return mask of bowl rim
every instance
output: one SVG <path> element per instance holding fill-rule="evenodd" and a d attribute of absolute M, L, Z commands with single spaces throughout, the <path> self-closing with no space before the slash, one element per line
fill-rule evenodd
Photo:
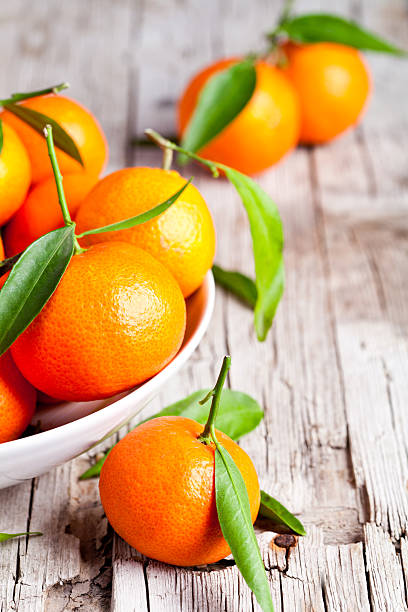
<path fill-rule="evenodd" d="M 118 405 L 127 402 L 132 396 L 134 402 L 140 402 L 148 398 L 156 389 L 161 386 L 184 365 L 201 341 L 209 325 L 214 308 L 215 298 L 215 283 L 211 269 L 207 274 L 201 286 L 208 290 L 202 316 L 194 332 L 170 363 L 154 376 L 135 389 L 111 404 L 73 421 L 39 433 L 0 444 L 0 457 L 23 449 L 31 445 L 32 449 L 38 445 L 49 444 L 54 444 L 66 439 L 67 436 L 77 435 L 80 431 L 93 427 L 97 427 L 117 411 Z M 102 437 L 97 444 L 113 433 L 113 431 Z M 113 428 L 119 430 L 127 421 Z"/>

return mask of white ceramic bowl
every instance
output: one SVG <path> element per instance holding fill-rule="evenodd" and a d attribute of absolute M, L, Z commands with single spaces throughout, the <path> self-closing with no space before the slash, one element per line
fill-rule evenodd
<path fill-rule="evenodd" d="M 122 427 L 137 413 L 142 410 L 161 388 L 188 360 L 198 345 L 207 329 L 213 312 L 215 289 L 212 275 L 209 271 L 201 288 L 187 300 L 187 326 L 185 338 L 181 349 L 171 363 L 155 376 L 131 391 L 109 399 L 95 402 L 67 403 L 42 408 L 36 413 L 33 423 L 41 422 L 41 428 L 46 430 L 37 434 L 6 443 L 0 444 L 0 488 L 4 488 L 40 475 L 88 450 Z"/>

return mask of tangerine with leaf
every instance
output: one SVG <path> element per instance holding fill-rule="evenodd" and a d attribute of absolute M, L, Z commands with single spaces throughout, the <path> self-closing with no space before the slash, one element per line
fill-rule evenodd
<path fill-rule="evenodd" d="M 296 91 L 292 84 L 283 73 L 270 63 L 260 60 L 255 62 L 256 84 L 250 99 L 241 111 L 213 138 L 199 150 L 203 157 L 228 165 L 246 174 L 257 174 L 275 163 L 297 145 L 299 133 L 300 120 L 299 103 Z M 238 63 L 238 57 L 215 62 L 200 72 L 189 82 L 180 99 L 178 106 L 178 132 L 183 140 L 197 106 L 204 88 L 209 83 L 210 79 Z M 219 104 L 219 100 L 214 100 L 214 104 Z"/>
<path fill-rule="evenodd" d="M 179 416 L 160 417 L 147 421 L 125 436 L 110 452 L 101 470 L 99 486 L 102 504 L 108 519 L 115 531 L 132 546 L 147 556 L 173 565 L 190 566 L 216 562 L 228 555 L 231 551 L 220 526 L 217 510 L 214 476 L 216 447 L 209 431 L 229 453 L 239 470 L 245 484 L 250 506 L 250 518 L 254 523 L 260 506 L 260 491 L 257 474 L 251 460 L 244 450 L 226 435 L 213 428 L 220 395 L 228 368 L 223 365 L 214 393 L 210 415 L 205 427 L 191 419 Z"/>
<path fill-rule="evenodd" d="M 155 375 L 175 356 L 183 340 L 186 322 L 186 307 L 180 288 L 168 270 L 148 253 L 130 244 L 122 242 L 111 242 L 94 245 L 82 253 L 74 254 L 55 292 L 28 328 L 17 338 L 11 349 L 14 360 L 23 374 L 37 388 L 53 398 L 82 401 L 108 397 L 132 387 Z"/>
<path fill-rule="evenodd" d="M 79 172 L 84 170 L 98 177 L 107 160 L 108 150 L 107 143 L 103 131 L 95 117 L 83 106 L 77 102 L 65 96 L 51 93 L 47 95 L 36 95 L 18 102 L 18 106 L 40 113 L 45 117 L 45 121 L 50 118 L 57 122 L 73 140 L 78 150 L 83 163 L 83 167 L 76 159 L 61 150 L 57 150 L 57 157 L 60 170 L 64 175 Z M 51 176 L 52 172 L 48 157 L 47 148 L 43 136 L 36 131 L 28 124 L 6 107 L 0 115 L 16 132 L 25 146 L 31 162 L 33 183 L 37 183 Z"/>

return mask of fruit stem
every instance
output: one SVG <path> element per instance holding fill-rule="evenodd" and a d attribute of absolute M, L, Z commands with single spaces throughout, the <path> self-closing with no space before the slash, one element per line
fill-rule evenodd
<path fill-rule="evenodd" d="M 282 26 L 290 19 L 294 3 L 294 0 L 285 0 L 280 17 L 274 30 L 267 34 L 267 38 L 269 39 L 269 47 L 267 51 L 266 56 L 267 57 L 274 53 L 278 50 L 279 44 L 279 37 L 282 32 Z M 273 63 L 279 65 L 280 59 L 278 56 Z"/>
<path fill-rule="evenodd" d="M 208 419 L 202 433 L 199 437 L 199 440 L 205 444 L 209 444 L 212 442 L 216 442 L 215 429 L 215 423 L 219 407 L 222 389 L 225 383 L 226 377 L 231 365 L 231 356 L 225 356 L 222 365 L 216 384 L 213 389 L 209 392 L 205 398 L 199 402 L 201 404 L 206 403 L 212 396 L 212 402 Z"/>
<path fill-rule="evenodd" d="M 163 170 L 167 171 L 171 170 L 172 163 L 173 159 L 173 151 L 171 148 L 165 147 L 163 150 L 163 155 L 162 166 Z"/>
<path fill-rule="evenodd" d="M 171 169 L 173 158 L 173 153 L 175 149 L 171 145 L 175 144 L 166 139 L 159 134 L 153 130 L 148 129 L 144 132 L 152 142 L 160 147 L 163 153 L 162 166 L 163 170 L 168 171 Z"/>
<path fill-rule="evenodd" d="M 56 94 L 65 89 L 69 87 L 69 83 L 65 82 L 45 89 L 29 92 L 23 93 L 14 93 L 8 98 L 0 100 L 0 105 L 4 106 L 4 105 L 21 101 L 27 99 L 44 95 L 52 93 Z"/>
<path fill-rule="evenodd" d="M 194 153 L 183 148 L 162 136 L 157 132 L 149 128 L 144 132 L 147 137 L 164 151 L 166 149 L 179 152 L 187 156 L 191 159 L 193 159 L 208 167 L 211 171 L 214 177 L 217 178 L 219 175 L 218 167 L 216 163 L 205 159 L 199 156 Z M 165 163 L 163 159 L 163 168 Z"/>
<path fill-rule="evenodd" d="M 52 167 L 57 189 L 59 203 L 62 213 L 65 225 L 67 226 L 76 224 L 71 219 L 63 187 L 63 178 L 58 165 L 54 145 L 52 133 L 52 126 L 48 124 L 44 129 L 44 133 L 47 143 L 48 152 L 51 162 Z M 74 236 L 74 253 L 77 254 L 84 251 L 79 244 L 76 236 Z"/>

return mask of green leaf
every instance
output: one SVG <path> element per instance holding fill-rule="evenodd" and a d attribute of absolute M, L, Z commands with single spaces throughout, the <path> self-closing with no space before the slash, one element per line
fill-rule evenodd
<path fill-rule="evenodd" d="M 287 20 L 279 26 L 277 33 L 285 32 L 292 41 L 307 43 L 326 41 L 340 43 L 362 50 L 373 51 L 393 54 L 402 56 L 407 54 L 407 52 L 389 43 L 375 34 L 364 29 L 356 23 L 338 16 L 330 14 L 307 14 Z"/>
<path fill-rule="evenodd" d="M 3 105 L 5 108 L 27 124 L 44 137 L 44 129 L 47 124 L 52 126 L 54 142 L 56 146 L 84 166 L 84 164 L 79 151 L 74 141 L 68 133 L 53 119 L 39 112 L 21 105 L 12 103 Z"/>
<path fill-rule="evenodd" d="M 21 93 L 21 92 L 11 94 L 10 98 L 0 99 L 0 105 L 5 106 L 6 104 L 13 103 L 25 100 L 30 98 L 37 97 L 53 93 L 53 94 L 57 94 L 61 91 L 69 87 L 69 83 L 64 82 L 57 85 L 52 86 L 44 89 Z"/>
<path fill-rule="evenodd" d="M 145 212 L 135 216 L 109 225 L 86 231 L 76 237 L 80 238 L 89 235 L 128 229 L 144 223 L 161 214 L 167 210 L 178 198 L 192 181 L 192 177 L 183 185 L 184 186 L 164 202 Z"/>
<path fill-rule="evenodd" d="M 285 526 L 289 528 L 293 532 L 299 535 L 303 536 L 307 535 L 305 529 L 301 522 L 278 501 L 261 489 L 261 502 L 259 511 L 259 515 L 272 521 L 274 525 Z"/>
<path fill-rule="evenodd" d="M 282 252 L 284 242 L 282 222 L 276 205 L 270 197 L 255 181 L 245 175 L 222 164 L 217 165 L 224 170 L 227 177 L 234 186 L 240 196 L 248 215 L 251 232 L 255 265 L 257 297 L 255 308 L 255 327 L 259 341 L 265 340 L 272 323 L 278 305 L 284 291 L 284 269 Z"/>
<path fill-rule="evenodd" d="M 0 293 L 0 355 L 5 352 L 28 326 L 41 310 L 55 290 L 73 254 L 74 242 L 74 226 L 70 225 L 51 232 L 38 239 L 26 249 L 12 269 Z"/>
<path fill-rule="evenodd" d="M 181 143 L 182 147 L 192 152 L 198 151 L 219 134 L 227 125 L 231 123 L 247 104 L 253 94 L 256 84 L 256 72 L 253 61 L 247 59 L 217 73 L 209 79 L 200 94 L 196 107 L 185 132 Z M 183 155 L 182 161 L 186 160 Z"/>
<path fill-rule="evenodd" d="M 1 118 L 0 120 L 0 154 L 1 154 L 3 146 L 3 126 Z"/>
<path fill-rule="evenodd" d="M 217 416 L 217 428 L 234 440 L 238 440 L 244 435 L 254 430 L 263 418 L 263 412 L 257 401 L 245 393 L 223 388 Z M 190 418 L 204 425 L 209 415 L 209 406 L 200 404 L 200 400 L 208 393 L 210 389 L 202 389 L 191 394 L 185 398 L 172 404 L 142 422 L 163 416 L 181 416 Z M 80 476 L 81 481 L 99 475 L 108 453 Z"/>
<path fill-rule="evenodd" d="M 251 517 L 249 500 L 245 484 L 241 474 L 227 450 L 217 443 L 215 453 L 215 484 L 216 502 L 218 517 L 223 534 L 230 548 L 237 566 L 248 585 L 255 595 L 258 602 L 264 612 L 273 612 L 273 605 L 268 581 L 253 527 Z"/>
<path fill-rule="evenodd" d="M 263 412 L 257 401 L 250 396 L 244 393 L 227 389 L 223 389 L 221 395 L 219 407 L 217 415 L 217 428 L 234 440 L 238 440 L 244 435 L 254 430 L 263 418 Z M 209 413 L 209 404 L 202 405 L 198 402 L 209 392 L 209 389 L 202 389 L 177 402 L 172 404 L 148 419 L 164 416 L 181 416 L 193 419 L 203 425 L 206 423 Z"/>
<path fill-rule="evenodd" d="M 229 271 L 222 268 L 215 264 L 214 263 L 212 270 L 216 283 L 223 287 L 254 308 L 257 300 L 257 290 L 255 282 L 252 279 L 241 273 L 236 271 Z"/>
<path fill-rule="evenodd" d="M 40 536 L 44 535 L 40 532 L 22 532 L 20 533 L 12 533 L 14 534 L 6 533 L 0 533 L 0 543 L 3 542 L 7 541 L 7 540 L 22 536 Z"/>

